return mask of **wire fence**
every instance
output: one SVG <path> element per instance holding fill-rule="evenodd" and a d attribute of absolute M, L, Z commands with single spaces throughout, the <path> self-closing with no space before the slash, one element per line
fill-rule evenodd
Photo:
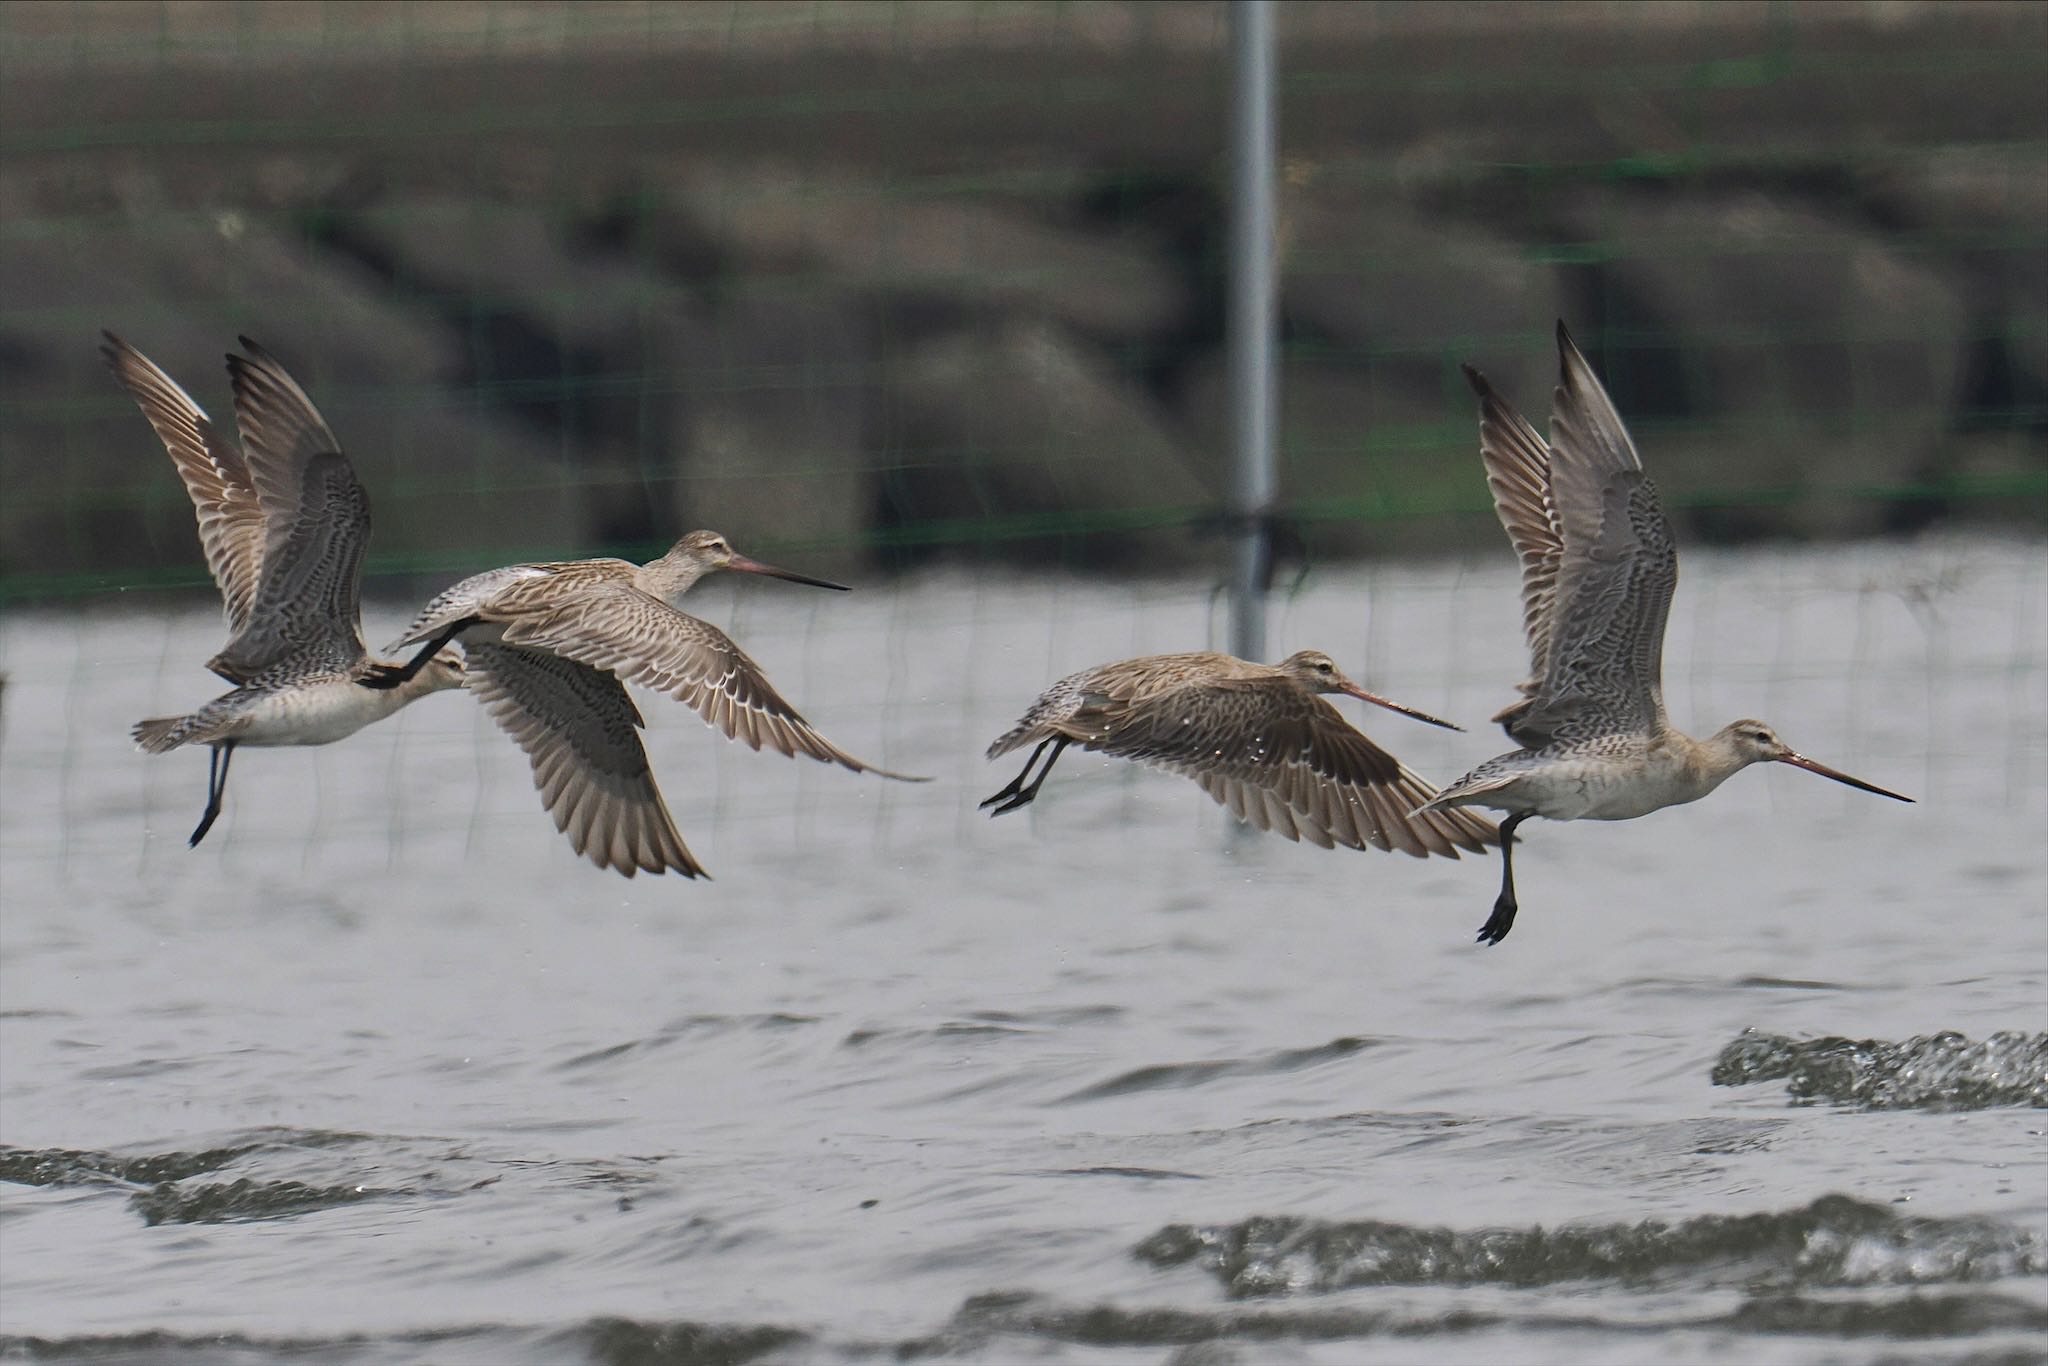
<path fill-rule="evenodd" d="M 1224 545 L 1198 533 L 1222 505 L 1225 12 L 1218 4 L 19 4 L 0 10 L 0 602 L 203 585 L 184 496 L 149 432 L 94 356 L 102 326 L 142 346 L 220 414 L 220 353 L 246 332 L 288 360 L 349 448 L 374 499 L 373 583 L 545 556 L 649 552 L 694 525 L 831 570 L 953 560 L 1173 572 L 1219 567 Z M 1553 320 L 1566 317 L 1609 380 L 1689 538 L 1730 541 L 1902 531 L 1946 520 L 2048 522 L 2048 6 L 1930 5 L 1282 6 L 1279 12 L 1282 547 L 1298 560 L 1493 544 L 1460 362 L 1477 362 L 1533 412 L 1545 407 Z"/>
<path fill-rule="evenodd" d="M 1229 819 L 1187 780 L 1096 755 L 1072 754 L 1026 812 L 992 821 L 976 805 L 1016 773 L 1021 753 L 988 763 L 981 753 L 1055 677 L 1095 663 L 1221 641 L 1224 603 L 1197 580 L 1147 577 L 1133 582 L 939 569 L 845 595 L 716 580 L 691 595 L 690 609 L 734 634 L 823 733 L 862 758 L 935 781 L 893 784 L 726 743 L 686 708 L 654 694 L 642 698 L 647 753 L 684 840 L 717 880 L 708 885 L 598 875 L 550 828 L 525 758 L 481 709 L 459 694 L 427 698 L 335 745 L 240 752 L 221 823 L 195 852 L 184 845 L 205 797 L 207 759 L 191 748 L 154 758 L 135 753 L 126 732 L 136 718 L 194 708 L 221 688 L 198 664 L 220 643 L 218 619 L 197 602 L 177 611 L 22 607 L 0 615 L 0 838 L 9 900 L 82 882 L 136 890 L 138 904 L 266 904 L 376 879 L 399 907 L 421 893 L 658 906 L 667 898 L 754 913 L 801 895 L 852 896 L 881 869 L 920 871 L 951 858 L 985 861 L 987 878 L 1126 880 L 1131 851 L 1213 851 Z M 1918 798 L 1909 824 L 1870 797 L 1768 764 L 1674 819 L 1645 821 L 1613 836 L 1577 830 L 1546 857 L 1627 858 L 1646 870 L 1708 850 L 1805 869 L 1815 842 L 1856 847 L 1857 821 L 1893 833 L 1900 878 L 1935 878 L 1928 904 L 1985 893 L 1940 886 L 1937 874 L 1970 830 L 2004 829 L 2007 852 L 1970 876 L 2039 878 L 2048 786 L 2048 563 L 2028 541 L 1932 534 L 1912 544 L 1688 551 L 1667 645 L 1664 676 L 1675 722 L 1704 733 L 1739 715 L 1763 716 L 1802 751 Z M 1524 663 L 1514 565 L 1497 550 L 1462 560 L 1338 565 L 1275 597 L 1269 626 L 1274 651 L 1325 648 L 1373 690 L 1469 726 L 1468 734 L 1442 731 L 1345 704 L 1346 713 L 1417 772 L 1440 784 L 1506 747 L 1484 718 L 1507 702 Z M 1259 835 L 1233 849 L 1241 874 L 1281 880 L 1336 878 L 1393 900 L 1491 888 L 1487 869 L 1327 851 Z M 405 618 L 394 605 L 371 609 L 371 638 L 382 639 Z M 349 892 L 333 891 L 337 914 L 356 914 Z"/>

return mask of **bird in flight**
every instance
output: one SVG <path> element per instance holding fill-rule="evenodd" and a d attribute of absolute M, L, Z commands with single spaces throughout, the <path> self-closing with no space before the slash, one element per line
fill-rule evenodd
<path fill-rule="evenodd" d="M 1735 773 L 1756 762 L 1780 762 L 1901 802 L 1913 800 L 1798 754 L 1761 720 L 1736 720 L 1702 741 L 1673 728 L 1662 699 L 1661 662 L 1666 622 L 1677 579 L 1677 556 L 1669 522 L 1633 442 L 1602 385 L 1560 321 L 1556 334 L 1562 375 L 1553 397 L 1548 442 L 1473 367 L 1463 369 L 1481 402 L 1481 456 L 1499 517 L 1521 562 L 1524 628 L 1533 663 L 1519 699 L 1494 717 L 1520 748 L 1482 763 L 1417 809 L 1421 815 L 1477 805 L 1510 813 L 1501 826 L 1502 890 L 1477 940 L 1494 945 L 1510 932 L 1518 910 L 1511 863 L 1516 830 L 1527 818 L 1625 820 L 1704 797 Z"/>
<path fill-rule="evenodd" d="M 211 746 L 206 808 L 188 843 L 196 847 L 218 819 L 233 753 L 238 747 L 330 744 L 432 692 L 464 686 L 463 660 L 456 651 L 434 651 L 400 689 L 375 690 L 359 686 L 381 664 L 364 649 L 360 623 L 360 568 L 370 528 L 369 501 L 346 455 L 305 392 L 274 357 L 245 336 L 228 360 L 239 444 L 215 426 L 201 407 L 153 361 L 109 331 L 101 355 L 164 443 L 194 505 L 202 549 L 222 596 L 231 640 L 206 666 L 236 687 L 188 715 L 143 719 L 131 731 L 142 750 L 156 755 L 191 743 Z"/>

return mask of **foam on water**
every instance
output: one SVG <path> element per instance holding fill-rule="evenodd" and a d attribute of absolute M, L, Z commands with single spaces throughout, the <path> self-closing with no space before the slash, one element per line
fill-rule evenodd
<path fill-rule="evenodd" d="M 1134 1255 L 1158 1267 L 1194 1264 L 1214 1274 L 1234 1298 L 1280 1295 L 1376 1285 L 1539 1285 L 1608 1281 L 1649 1286 L 1682 1275 L 1705 1283 L 1778 1284 L 1791 1288 L 1982 1281 L 2048 1273 L 2048 1243 L 2034 1232 L 1989 1221 L 1918 1219 L 1844 1196 L 1827 1196 L 1805 1208 L 1778 1213 L 1703 1216 L 1687 1221 L 1460 1231 L 1368 1221 L 1333 1223 L 1295 1217 L 1258 1218 L 1219 1227 L 1169 1226 L 1138 1245 Z"/>
<path fill-rule="evenodd" d="M 1869 1110 L 1914 1109 L 1935 1111 L 2010 1106 L 2048 1107 L 2048 1031 L 2031 1035 L 2005 1030 L 1978 1042 L 1951 1031 L 1894 1042 L 1826 1037 L 1804 1041 L 1747 1031 L 1724 1047 L 1711 1072 L 1714 1085 L 1739 1086 L 1786 1078 L 1788 1095 L 1797 1102 L 1826 1102 Z"/>

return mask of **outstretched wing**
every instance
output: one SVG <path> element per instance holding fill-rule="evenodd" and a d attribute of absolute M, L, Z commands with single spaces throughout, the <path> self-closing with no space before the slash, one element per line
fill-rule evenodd
<path fill-rule="evenodd" d="M 310 656 L 345 669 L 363 658 L 359 604 L 361 563 L 370 527 L 368 500 L 347 457 L 306 394 L 275 359 L 244 336 L 245 356 L 230 356 L 228 362 L 243 447 L 264 518 L 265 538 L 257 589 L 247 623 L 216 659 L 216 664 L 254 674 L 288 656 Z"/>
<path fill-rule="evenodd" d="M 231 438 L 217 429 L 202 408 L 162 368 L 114 334 L 105 331 L 102 355 L 119 382 L 134 398 L 168 452 L 194 506 L 201 544 L 211 573 L 222 594 L 226 619 L 232 636 L 245 628 L 255 595 L 264 541 L 264 518 L 249 470 Z M 245 681 L 229 675 L 230 682 Z"/>
<path fill-rule="evenodd" d="M 789 756 L 801 755 L 847 768 L 905 781 L 926 781 L 867 764 L 828 741 L 772 687 L 758 665 L 718 628 L 674 609 L 624 581 L 599 582 L 562 602 L 519 605 L 521 584 L 513 583 L 493 600 L 492 619 L 504 622 L 504 641 L 558 653 L 675 697 L 693 707 L 708 722 L 758 751 L 765 745 Z"/>
<path fill-rule="evenodd" d="M 1434 789 L 1350 724 L 1329 703 L 1284 680 L 1201 680 L 1132 702 L 1097 693 L 1056 728 L 1082 746 L 1147 763 L 1190 777 L 1243 821 L 1293 840 L 1305 839 L 1324 847 L 1397 849 L 1418 857 L 1434 854 L 1456 857 L 1459 848 L 1478 853 L 1497 840 L 1492 822 L 1463 810 L 1409 814 L 1436 794 Z"/>
<path fill-rule="evenodd" d="M 1528 709 L 1514 725 L 1515 738 L 1530 747 L 1617 732 L 1656 732 L 1666 725 L 1661 688 L 1661 656 L 1664 632 L 1677 575 L 1675 547 L 1668 520 L 1617 410 L 1561 323 L 1558 332 L 1562 378 L 1554 396 L 1551 426 L 1551 491 L 1562 539 L 1551 612 L 1546 673 Z"/>
<path fill-rule="evenodd" d="M 1469 364 L 1463 371 L 1481 401 L 1481 455 L 1498 518 L 1505 529 L 1521 565 L 1524 626 L 1531 658 L 1530 675 L 1517 687 L 1525 698 L 1494 716 L 1515 733 L 1516 722 L 1547 676 L 1558 570 L 1563 548 L 1563 532 L 1551 488 L 1551 452 L 1540 434 Z"/>
<path fill-rule="evenodd" d="M 465 682 L 500 725 L 528 755 L 545 808 L 579 854 L 629 877 L 642 870 L 657 874 L 674 869 L 689 878 L 708 876 L 687 850 L 657 788 L 638 733 L 642 720 L 624 687 L 614 675 L 557 655 L 497 644 L 468 643 L 465 650 Z"/>

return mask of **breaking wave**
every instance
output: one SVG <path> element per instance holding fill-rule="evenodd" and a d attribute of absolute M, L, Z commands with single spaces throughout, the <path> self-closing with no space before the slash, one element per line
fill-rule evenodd
<path fill-rule="evenodd" d="M 1170 1225 L 1136 1246 L 1134 1255 L 1160 1268 L 1195 1265 L 1217 1277 L 1231 1296 L 1241 1298 L 1331 1291 L 1361 1286 L 1490 1284 L 1524 1287 L 1585 1280 L 1636 1285 L 1680 1278 L 1789 1289 L 1983 1282 L 2048 1271 L 2048 1243 L 2033 1232 L 1990 1220 L 1911 1217 L 1848 1196 L 1830 1195 L 1788 1212 L 1701 1216 L 1688 1220 L 1464 1231 L 1372 1221 L 1331 1222 L 1292 1217 L 1261 1217 L 1219 1226 Z"/>
<path fill-rule="evenodd" d="M 1746 1031 L 1723 1048 L 1710 1074 L 1714 1086 L 1738 1086 L 1786 1078 L 1788 1095 L 1796 1102 L 1837 1104 L 1869 1110 L 1970 1110 L 2009 1106 L 2048 1107 L 2048 1033 L 1996 1032 L 1979 1043 L 1952 1031 L 1914 1037 L 1898 1043 L 1828 1036 L 1804 1041 Z"/>

